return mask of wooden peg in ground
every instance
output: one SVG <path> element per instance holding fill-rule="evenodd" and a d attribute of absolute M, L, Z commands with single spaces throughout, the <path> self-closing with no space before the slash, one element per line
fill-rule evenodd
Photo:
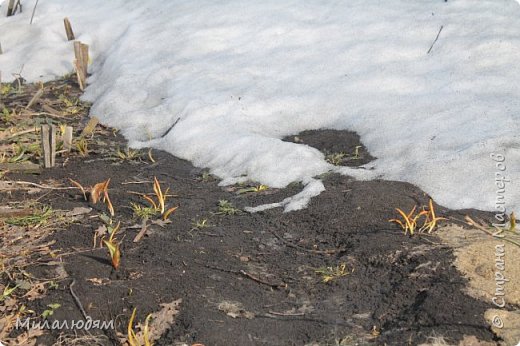
<path fill-rule="evenodd" d="M 15 4 L 15 0 L 9 0 L 7 10 L 7 17 L 12 16 L 14 14 Z"/>
<path fill-rule="evenodd" d="M 70 152 L 72 147 L 73 133 L 73 127 L 69 126 L 66 126 L 65 129 L 63 136 L 63 149 L 67 151 L 68 152 Z"/>
<path fill-rule="evenodd" d="M 74 48 L 75 58 L 74 65 L 76 70 L 78 81 L 79 86 L 82 91 L 86 86 L 86 82 L 88 66 L 89 57 L 88 52 L 89 46 L 78 41 L 74 41 Z"/>
<path fill-rule="evenodd" d="M 68 41 L 70 41 L 75 40 L 75 36 L 69 19 L 68 18 L 64 18 L 64 22 L 65 30 Z"/>
<path fill-rule="evenodd" d="M 99 120 L 96 116 L 92 116 L 84 128 L 81 134 L 81 137 L 84 137 L 92 135 L 94 132 L 95 128 L 99 122 Z"/>
<path fill-rule="evenodd" d="M 55 126 L 51 125 L 52 126 L 46 125 L 41 125 L 41 132 L 42 152 L 44 160 L 44 167 L 49 168 L 54 167 L 55 163 L 56 151 L 56 130 Z"/>
<path fill-rule="evenodd" d="M 38 102 L 41 97 L 42 97 L 44 92 L 43 88 L 40 88 L 37 92 L 31 99 L 29 103 L 27 105 L 25 109 L 29 109 L 30 108 Z"/>

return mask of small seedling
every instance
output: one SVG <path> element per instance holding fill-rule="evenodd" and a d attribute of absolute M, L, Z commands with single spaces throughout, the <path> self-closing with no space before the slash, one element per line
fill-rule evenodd
<path fill-rule="evenodd" d="M 167 197 L 171 197 L 168 195 L 169 189 L 168 187 L 164 193 L 162 190 L 162 188 L 157 178 L 155 176 L 154 179 L 153 188 L 155 196 L 151 196 L 144 194 L 140 194 L 150 205 L 150 210 L 148 210 L 144 207 L 140 207 L 142 208 L 132 206 L 135 215 L 136 212 L 145 214 L 152 213 L 152 210 L 156 213 L 162 215 L 162 219 L 166 222 L 172 213 L 178 209 L 178 206 L 166 209 L 166 203 Z"/>
<path fill-rule="evenodd" d="M 438 221 L 447 219 L 441 217 L 437 217 L 434 208 L 432 200 L 430 198 L 429 205 L 429 209 L 423 206 L 423 210 L 415 214 L 417 207 L 418 206 L 414 206 L 410 212 L 406 213 L 397 207 L 396 210 L 401 216 L 402 220 L 396 219 L 390 219 L 389 222 L 393 222 L 399 224 L 403 230 L 405 235 L 409 232 L 413 236 L 416 231 L 420 233 L 426 231 L 430 234 L 436 227 Z M 422 226 L 418 228 L 419 221 L 422 217 L 424 220 Z"/>
<path fill-rule="evenodd" d="M 154 178 L 154 182 L 153 186 L 154 192 L 157 198 L 158 204 L 159 205 L 155 205 L 155 207 L 160 209 L 161 214 L 165 214 L 165 206 L 167 195 L 169 189 L 168 187 L 166 191 L 163 195 L 162 189 L 158 180 L 155 176 Z"/>
<path fill-rule="evenodd" d="M 0 297 L 0 301 L 3 301 L 11 295 L 18 287 L 18 285 L 15 286 L 11 288 L 10 288 L 8 284 L 4 289 L 2 294 Z"/>
<path fill-rule="evenodd" d="M 15 226 L 32 227 L 38 227 L 46 223 L 53 213 L 52 207 L 44 207 L 44 208 L 36 212 L 31 215 L 10 218 L 5 221 L 7 224 Z"/>
<path fill-rule="evenodd" d="M 212 180 L 212 175 L 209 173 L 210 172 L 205 170 L 205 171 L 202 172 L 201 179 L 204 182 L 208 182 Z"/>
<path fill-rule="evenodd" d="M 133 203 L 131 203 L 132 208 L 134 216 L 140 219 L 148 219 L 152 217 L 156 216 L 159 214 L 159 210 L 153 207 L 146 207 L 139 204 Z"/>
<path fill-rule="evenodd" d="M 157 162 L 156 161 L 153 157 L 152 153 L 152 149 L 151 147 L 148 151 L 147 155 L 148 155 L 149 160 L 153 163 Z"/>
<path fill-rule="evenodd" d="M 119 266 L 120 262 L 121 255 L 119 245 L 116 240 L 115 238 L 115 234 L 116 234 L 120 227 L 120 223 L 119 223 L 114 227 L 108 227 L 108 230 L 110 235 L 108 240 L 102 239 L 103 242 L 107 248 L 111 259 L 111 263 L 114 269 L 117 270 Z"/>
<path fill-rule="evenodd" d="M 511 232 L 515 232 L 516 230 L 516 217 L 514 212 L 511 212 L 509 219 L 509 229 L 507 229 Z"/>
<path fill-rule="evenodd" d="M 360 149 L 363 147 L 361 146 L 356 146 L 354 152 L 353 158 L 351 158 L 356 160 L 361 158 L 360 153 Z"/>
<path fill-rule="evenodd" d="M 325 267 L 319 268 L 315 270 L 315 273 L 320 275 L 321 277 L 321 281 L 324 283 L 328 283 L 340 277 L 343 277 L 349 274 L 347 267 L 345 263 L 343 263 L 335 267 Z"/>
<path fill-rule="evenodd" d="M 211 226 L 208 221 L 208 219 L 202 219 L 200 220 L 199 220 L 192 222 L 192 227 L 191 231 L 195 230 L 199 230 L 210 227 Z"/>
<path fill-rule="evenodd" d="M 50 281 L 48 284 L 48 288 L 51 290 L 55 290 L 59 288 L 58 282 L 57 284 L 55 281 Z"/>
<path fill-rule="evenodd" d="M 10 93 L 11 93 L 12 89 L 12 85 L 9 83 L 4 83 L 6 84 L 2 84 L 0 88 L 0 94 L 2 95 L 6 95 Z"/>
<path fill-rule="evenodd" d="M 217 215 L 235 215 L 241 213 L 241 210 L 235 207 L 232 203 L 227 200 L 219 200 L 218 205 L 218 210 Z"/>
<path fill-rule="evenodd" d="M 437 217 L 434 208 L 432 199 L 430 199 L 429 202 L 429 208 L 426 212 L 426 219 L 424 224 L 421 228 L 420 231 L 427 230 L 429 234 L 430 233 L 436 228 L 437 224 L 438 221 L 442 220 L 446 220 L 446 218 L 441 217 Z"/>
<path fill-rule="evenodd" d="M 60 307 L 61 307 L 61 304 L 55 303 L 51 304 L 49 304 L 46 306 L 50 309 L 46 309 L 41 315 L 42 318 L 46 319 L 54 314 L 55 311 Z"/>
<path fill-rule="evenodd" d="M 326 155 L 325 160 L 331 164 L 336 166 L 341 165 L 344 159 L 347 155 L 346 153 L 341 152 L 339 153 L 333 153 Z"/>
<path fill-rule="evenodd" d="M 133 326 L 136 314 L 136 308 L 134 308 L 127 327 L 127 334 L 128 332 L 127 339 L 129 346 L 152 346 L 152 342 L 150 338 L 149 331 L 149 323 L 152 317 L 151 313 L 146 317 L 145 322 L 143 333 L 143 344 L 138 338 Z"/>
<path fill-rule="evenodd" d="M 396 210 L 400 215 L 403 219 L 403 221 L 396 219 L 390 219 L 389 222 L 394 222 L 400 225 L 403 230 L 405 235 L 406 235 L 409 231 L 410 235 L 414 235 L 417 227 L 417 222 L 420 217 L 426 215 L 426 211 L 423 211 L 414 216 L 416 209 L 415 205 L 408 214 L 404 212 L 400 209 L 396 207 Z"/>
<path fill-rule="evenodd" d="M 127 147 L 126 150 L 124 150 L 118 149 L 115 156 L 123 161 L 131 161 L 138 160 L 141 158 L 141 154 L 139 150 L 134 150 Z"/>
<path fill-rule="evenodd" d="M 268 186 L 264 185 L 257 185 L 259 186 L 255 186 L 238 190 L 237 194 L 242 194 L 251 192 L 256 193 L 268 190 L 269 188 Z"/>
<path fill-rule="evenodd" d="M 77 113 L 81 112 L 84 108 L 81 104 L 80 100 L 76 98 L 70 98 L 63 94 L 59 96 L 59 100 L 62 102 L 66 112 L 72 115 L 79 114 Z"/>
<path fill-rule="evenodd" d="M 7 107 L 3 107 L 1 117 L 2 115 L 2 121 L 6 123 L 10 123 L 12 121 L 13 115 Z"/>
<path fill-rule="evenodd" d="M 89 153 L 88 144 L 87 140 L 83 137 L 80 138 L 80 139 L 76 141 L 75 145 L 77 150 L 82 157 L 84 157 L 88 156 Z"/>
<path fill-rule="evenodd" d="M 97 204 L 97 202 L 101 199 L 101 195 L 103 195 L 103 201 L 107 206 L 109 212 L 112 217 L 116 214 L 112 203 L 109 196 L 108 191 L 108 187 L 111 179 L 110 178 L 105 181 L 95 184 L 92 188 L 86 189 L 78 182 L 69 178 L 69 181 L 79 189 L 82 193 L 85 200 L 87 200 L 87 191 L 93 204 Z"/>
<path fill-rule="evenodd" d="M 3 162 L 12 163 L 17 163 L 22 162 L 27 160 L 28 159 L 23 156 L 25 155 L 25 151 L 23 147 L 19 145 L 14 144 L 12 147 L 12 153 L 10 156 L 5 152 L 4 151 L 0 157 L 0 163 L 5 163 Z"/>
<path fill-rule="evenodd" d="M 112 218 L 115 214 L 115 212 L 108 193 L 108 187 L 111 179 L 110 178 L 105 181 L 98 183 L 94 185 L 90 192 L 90 196 L 92 203 L 96 204 L 100 199 L 101 195 L 102 193 L 103 195 L 103 202 L 106 204 Z"/>

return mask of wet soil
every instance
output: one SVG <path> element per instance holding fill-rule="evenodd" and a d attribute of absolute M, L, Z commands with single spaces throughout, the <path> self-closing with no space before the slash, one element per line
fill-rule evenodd
<path fill-rule="evenodd" d="M 326 191 L 312 200 L 307 209 L 285 214 L 279 209 L 256 214 L 216 215 L 218 200 L 226 199 L 240 208 L 253 204 L 278 200 L 296 191 L 237 194 L 219 186 L 217 181 L 203 181 L 201 171 L 188 163 L 164 153 L 155 152 L 156 163 L 114 163 L 103 159 L 70 163 L 66 167 L 46 170 L 36 179 L 63 181 L 73 179 L 87 186 L 111 177 L 110 195 L 116 210 L 116 219 L 123 221 L 122 266 L 116 271 L 112 269 L 104 248 L 65 257 L 65 269 L 70 279 L 76 281 L 76 292 L 91 317 L 101 319 L 120 317 L 118 328 L 122 331 L 133 307 L 137 307 L 141 320 L 146 313 L 158 310 L 160 304 L 182 299 L 180 311 L 175 324 L 157 345 L 172 345 L 175 341 L 200 342 L 206 345 L 302 345 L 316 342 L 321 345 L 333 344 L 334 340 L 355 340 L 390 345 L 417 344 L 434 335 L 441 335 L 455 342 L 465 335 L 474 335 L 483 340 L 492 340 L 494 336 L 482 316 L 489 305 L 463 294 L 466 282 L 454 267 L 452 250 L 430 236 L 408 237 L 386 220 L 395 216 L 394 207 L 409 209 L 417 203 L 426 204 L 429 197 L 411 184 L 383 181 L 358 182 L 343 176 L 331 175 L 325 179 Z M 128 228 L 134 224 L 130 203 L 140 201 L 128 191 L 150 192 L 150 184 L 121 185 L 133 181 L 148 181 L 157 176 L 162 185 L 172 187 L 172 202 L 179 207 L 170 224 L 150 227 L 153 232 L 137 244 L 131 241 L 140 229 Z M 86 249 L 92 246 L 93 232 L 103 223 L 94 217 L 54 235 L 57 250 Z M 53 301 L 63 305 L 53 316 L 57 319 L 82 319 L 81 314 L 69 291 L 70 281 L 62 281 L 57 289 L 30 308 L 40 311 Z M 63 210 L 86 206 L 78 192 L 51 192 L 45 202 Z M 324 284 L 315 269 L 335 266 L 346 264 L 348 274 Z M 254 314 L 253 318 L 231 318 L 218 308 L 225 301 L 240 303 L 243 309 Z M 207 218 L 210 228 L 194 229 L 192 223 Z M 91 205 L 93 215 L 104 212 L 103 205 Z M 450 211 L 438 206 L 439 215 L 449 215 Z M 91 279 L 100 279 L 107 284 L 97 286 Z"/>
<path fill-rule="evenodd" d="M 294 135 L 288 136 L 282 139 L 285 141 L 307 145 L 315 148 L 324 153 L 328 161 L 339 166 L 361 166 L 375 159 L 368 151 L 361 141 L 359 135 L 354 132 L 346 130 L 322 129 L 318 130 L 307 130 Z"/>

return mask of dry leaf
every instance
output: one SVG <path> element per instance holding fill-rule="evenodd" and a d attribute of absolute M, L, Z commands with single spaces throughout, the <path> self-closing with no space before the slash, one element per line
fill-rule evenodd
<path fill-rule="evenodd" d="M 104 285 L 104 283 L 103 279 L 97 278 L 91 278 L 86 280 L 86 281 L 90 282 L 97 286 Z"/>
<path fill-rule="evenodd" d="M 108 230 L 106 226 L 104 225 L 99 226 L 94 232 L 93 244 L 93 248 L 96 248 L 97 246 L 97 239 L 101 239 L 106 235 L 108 234 Z"/>
<path fill-rule="evenodd" d="M 242 304 L 238 302 L 226 301 L 222 301 L 218 306 L 218 310 L 224 312 L 229 316 L 233 318 L 237 318 L 240 317 L 250 319 L 252 319 L 256 316 L 251 312 L 247 311 L 244 309 Z"/>
<path fill-rule="evenodd" d="M 72 210 L 67 212 L 64 216 L 71 217 L 87 214 L 91 212 L 93 208 L 77 207 Z"/>
<path fill-rule="evenodd" d="M 164 226 L 171 223 L 171 221 L 169 220 L 165 220 L 157 219 L 159 220 L 155 220 L 151 221 L 152 224 L 157 225 L 163 228 L 164 228 Z"/>
<path fill-rule="evenodd" d="M 177 300 L 170 303 L 161 304 L 161 310 L 151 315 L 152 317 L 151 321 L 149 325 L 149 336 L 151 341 L 156 341 L 160 339 L 162 335 L 170 329 L 174 324 L 176 315 L 179 313 L 179 309 L 182 299 Z M 144 334 L 144 325 L 139 322 L 138 327 L 140 331 L 136 334 L 139 340 L 143 340 Z"/>
<path fill-rule="evenodd" d="M 43 283 L 38 283 L 28 292 L 24 295 L 24 298 L 28 299 L 30 301 L 41 298 L 45 293 L 46 291 L 45 284 Z"/>

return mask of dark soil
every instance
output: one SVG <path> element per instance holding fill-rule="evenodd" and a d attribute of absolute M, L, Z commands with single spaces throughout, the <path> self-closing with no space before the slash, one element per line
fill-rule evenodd
<path fill-rule="evenodd" d="M 329 157 L 336 155 L 337 159 L 333 164 L 341 166 L 361 166 L 375 159 L 370 154 L 360 140 L 359 135 L 354 132 L 346 130 L 320 129 L 322 130 L 309 130 L 290 136 L 285 137 L 283 140 L 285 141 L 307 145 L 315 148 L 324 153 L 329 161 L 333 160 Z"/>
<path fill-rule="evenodd" d="M 71 255 L 61 256 L 68 277 L 41 299 L 27 303 L 30 309 L 40 312 L 53 302 L 61 304 L 52 317 L 58 320 L 80 320 L 82 315 L 68 288 L 75 281 L 74 290 L 86 311 L 92 318 L 106 320 L 115 319 L 117 332 L 124 335 L 133 307 L 138 308 L 137 320 L 143 321 L 146 315 L 160 309 L 160 304 L 182 299 L 176 322 L 155 345 L 173 345 L 177 342 L 202 343 L 207 346 L 227 345 L 362 345 L 417 345 L 432 336 L 442 336 L 452 343 L 461 340 L 464 335 L 473 335 L 482 340 L 493 341 L 494 335 L 482 316 L 490 304 L 476 300 L 463 293 L 466 282 L 454 267 L 452 250 L 433 235 L 405 236 L 397 226 L 387 221 L 395 216 L 395 207 L 409 210 L 415 205 L 426 205 L 430 197 L 413 185 L 389 181 L 360 182 L 344 176 L 331 175 L 324 178 L 326 191 L 312 200 L 307 209 L 289 213 L 276 209 L 254 214 L 218 215 L 218 200 L 228 200 L 239 208 L 278 201 L 301 190 L 301 185 L 294 184 L 284 190 L 238 193 L 243 187 L 220 187 L 217 180 L 189 163 L 163 152 L 152 151 L 155 163 L 148 161 L 144 151 L 142 160 L 128 161 L 107 158 L 106 152 L 115 152 L 123 140 L 106 132 L 97 136 L 104 141 L 104 155 L 94 152 L 87 158 L 72 157 L 58 167 L 42 171 L 41 175 L 10 174 L 8 179 L 41 182 L 52 180 L 70 187 L 69 178 L 87 187 L 111 177 L 110 196 L 116 210 L 115 221 L 121 221 L 122 263 L 117 272 L 112 268 L 105 247 L 91 250 L 95 230 L 104 223 L 96 216 L 107 211 L 103 204 L 90 205 L 77 190 L 47 191 L 41 202 L 66 210 L 88 206 L 94 209 L 86 219 L 54 234 L 55 248 Z M 137 243 L 132 241 L 139 230 L 130 205 L 144 200 L 129 191 L 151 193 L 151 183 L 132 183 L 152 180 L 156 176 L 164 187 L 171 187 L 170 206 L 179 205 L 169 224 L 149 226 L 150 234 Z M 356 134 L 346 131 L 308 131 L 297 135 L 303 143 L 331 152 L 352 152 L 361 144 Z M 337 267 L 344 264 L 348 274 L 325 284 L 316 269 L 326 267 Z M 234 318 L 228 316 L 220 304 L 225 301 L 239 303 L 242 309 L 253 314 Z M 437 206 L 437 214 L 461 220 L 463 214 Z M 39 338 L 42 345 L 51 345 L 61 332 L 53 331 Z M 0 196 L 2 205 L 31 196 L 16 194 Z M 33 266 L 27 270 L 35 276 L 49 275 L 47 266 Z M 361 147 L 361 158 L 348 163 L 362 164 L 374 159 Z M 117 344 L 116 331 L 91 331 L 106 334 L 110 341 L 106 344 Z M 209 227 L 195 230 L 193 222 L 207 218 Z"/>

